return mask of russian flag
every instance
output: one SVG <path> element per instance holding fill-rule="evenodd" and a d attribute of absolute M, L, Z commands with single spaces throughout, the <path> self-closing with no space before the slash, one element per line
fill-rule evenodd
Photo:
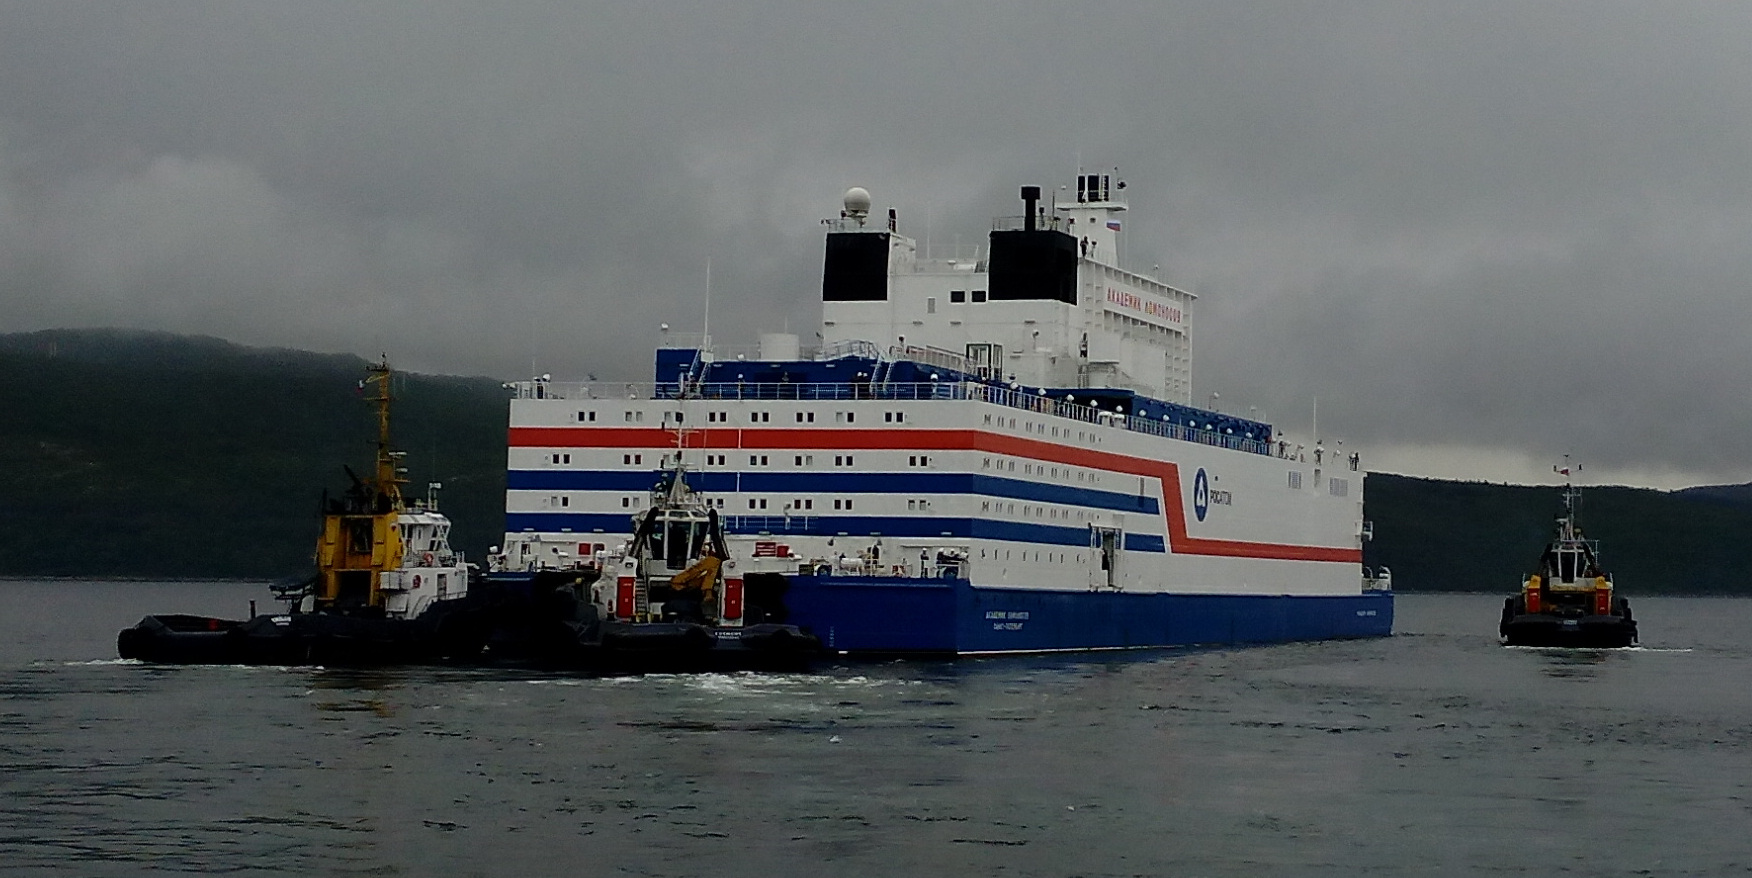
<path fill-rule="evenodd" d="M 1121 227 L 1121 221 L 1116 218 L 1111 218 L 1106 221 L 1106 227 L 1111 230 L 1116 231 L 1120 231 Z"/>

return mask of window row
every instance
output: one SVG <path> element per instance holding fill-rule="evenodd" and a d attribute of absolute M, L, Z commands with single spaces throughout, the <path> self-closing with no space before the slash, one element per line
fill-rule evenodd
<path fill-rule="evenodd" d="M 1071 557 L 1069 553 L 1059 552 L 1046 552 L 1044 560 L 1040 551 L 1019 550 L 1014 553 L 1021 556 L 1015 560 L 1025 561 L 1031 561 L 1047 563 L 1067 563 Z M 1008 549 L 1000 550 L 993 549 L 989 552 L 991 560 L 1012 560 L 1012 550 Z M 1084 554 L 1076 554 L 1074 563 L 1080 564 L 1084 562 Z M 988 549 L 981 548 L 980 558 L 984 561 L 988 556 Z"/>
<path fill-rule="evenodd" d="M 1072 430 L 1069 426 L 1062 427 L 1047 423 L 1024 420 L 1020 427 L 1023 432 L 1071 442 Z M 1018 422 L 1016 418 L 986 414 L 984 418 L 984 425 L 1002 428 L 1018 429 Z M 1099 441 L 1099 435 L 1093 431 L 1078 429 L 1075 441 L 1093 445 Z"/>
<path fill-rule="evenodd" d="M 676 411 L 660 412 L 662 423 L 685 423 L 685 413 Z M 748 414 L 749 423 L 770 423 L 772 412 L 768 411 L 753 411 Z M 799 411 L 793 413 L 795 423 L 816 423 L 816 411 Z M 624 423 L 643 423 L 645 412 L 640 410 L 628 410 L 623 412 Z M 730 423 L 728 411 L 708 411 L 707 423 Z M 577 411 L 577 421 L 581 423 L 594 423 L 598 420 L 596 410 Z M 835 423 L 855 423 L 855 412 L 845 411 L 835 411 Z M 885 417 L 885 422 L 898 422 L 903 420 L 902 413 L 891 413 Z"/>
<path fill-rule="evenodd" d="M 1078 521 L 1091 520 L 1098 520 L 1098 514 L 1079 509 L 1075 511 L 1060 507 L 1036 506 L 1025 504 L 1021 508 L 1020 517 L 1029 517 L 1068 521 L 1074 519 Z M 982 501 L 981 512 L 1008 515 L 1018 515 L 1017 505 L 1013 502 L 993 501 Z"/>
<path fill-rule="evenodd" d="M 1094 484 L 1102 481 L 1101 473 L 1097 471 L 1090 471 L 1066 467 L 1052 466 L 1024 461 L 1022 471 L 1023 475 L 1034 475 L 1068 482 L 1072 480 Z M 1017 461 L 987 457 L 982 459 L 982 469 L 987 469 L 1005 472 L 1017 472 Z"/>

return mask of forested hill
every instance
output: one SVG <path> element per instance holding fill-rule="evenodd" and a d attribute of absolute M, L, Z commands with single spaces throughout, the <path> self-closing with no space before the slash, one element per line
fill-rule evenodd
<path fill-rule="evenodd" d="M 1375 539 L 1365 547 L 1365 564 L 1391 568 L 1396 589 L 1408 591 L 1513 591 L 1552 537 L 1562 508 L 1562 488 L 1434 480 L 1372 473 L 1366 481 L 1366 515 L 1374 524 Z M 1601 560 L 1622 593 L 1752 594 L 1747 572 L 1745 535 L 1752 531 L 1752 486 L 1712 486 L 1672 492 L 1623 487 L 1587 487 L 1583 492 L 1579 518 L 1585 537 L 1599 542 Z"/>
<path fill-rule="evenodd" d="M 81 330 L 0 335 L 0 576 L 278 577 L 309 569 L 317 534 L 319 501 L 325 488 L 336 493 L 350 484 L 342 465 L 364 473 L 371 465 L 376 434 L 374 410 L 357 387 L 367 364 L 358 357 L 239 346 L 215 339 L 119 331 Z M 407 455 L 409 494 L 424 497 L 427 481 L 441 481 L 440 507 L 454 520 L 453 543 L 475 557 L 502 537 L 506 392 L 495 379 L 398 374 L 393 387 L 392 439 Z"/>
<path fill-rule="evenodd" d="M 371 407 L 356 389 L 367 363 L 358 357 L 243 347 L 214 339 L 119 331 L 71 330 L 0 336 L 0 576 L 282 577 L 310 568 L 320 495 L 347 486 L 343 463 L 361 472 L 370 465 L 375 432 Z M 1376 473 L 1367 479 L 1367 511 L 1377 538 L 1365 548 L 1366 563 L 1391 567 L 1397 589 L 1508 592 L 1536 559 L 1562 506 L 1558 489 L 1441 481 Z M 1752 530 L 1752 486 L 1720 486 L 1671 492 L 1623 488 L 1588 488 L 1581 520 L 1625 593 L 1749 593 L 1741 549 Z M 443 482 L 442 509 L 454 520 L 455 544 L 476 559 L 502 538 L 507 393 L 495 379 L 401 374 L 395 386 L 394 439 L 408 454 L 410 493 L 420 497 L 428 480 Z"/>

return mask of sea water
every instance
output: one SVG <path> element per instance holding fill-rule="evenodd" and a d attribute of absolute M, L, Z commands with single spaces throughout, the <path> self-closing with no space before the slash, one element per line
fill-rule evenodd
<path fill-rule="evenodd" d="M 336 669 L 155 666 L 115 659 L 114 633 L 150 611 L 245 615 L 249 599 L 271 606 L 260 584 L 0 582 L 0 875 L 30 875 L 785 876 L 1723 875 L 1752 873 L 1752 646 L 1752 600 L 1632 598 L 1646 640 L 1640 649 L 1591 652 L 1501 647 L 1495 636 L 1501 596 L 1399 595 L 1396 635 L 1375 640 L 1089 656 L 992 658 L 946 662 L 829 663 L 809 674 L 597 677 L 509 668 Z"/>

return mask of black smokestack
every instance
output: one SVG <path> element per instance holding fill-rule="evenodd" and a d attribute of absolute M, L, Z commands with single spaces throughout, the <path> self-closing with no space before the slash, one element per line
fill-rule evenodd
<path fill-rule="evenodd" d="M 1021 197 L 1025 204 L 1025 216 L 1024 231 L 1036 231 L 1036 205 L 1040 198 L 1040 188 L 1036 186 L 1023 186 L 1020 191 Z"/>

